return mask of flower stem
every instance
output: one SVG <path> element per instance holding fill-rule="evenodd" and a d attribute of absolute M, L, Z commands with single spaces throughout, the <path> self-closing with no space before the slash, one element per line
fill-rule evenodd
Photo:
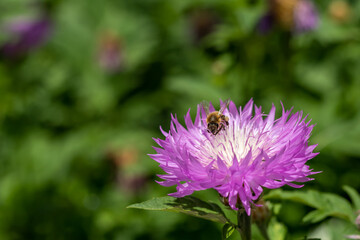
<path fill-rule="evenodd" d="M 237 230 L 239 231 L 242 240 L 251 240 L 251 214 L 249 217 L 247 214 L 244 210 L 245 209 L 241 209 L 237 211 L 238 226 Z"/>

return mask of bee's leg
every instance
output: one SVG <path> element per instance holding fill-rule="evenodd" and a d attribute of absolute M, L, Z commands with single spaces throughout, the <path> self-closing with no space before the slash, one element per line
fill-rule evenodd
<path fill-rule="evenodd" d="M 217 132 L 218 134 L 221 130 L 225 130 L 225 125 L 224 127 L 223 123 L 219 124 L 222 125 L 218 128 Z"/>
<path fill-rule="evenodd" d="M 225 124 L 222 124 L 222 126 L 224 130 L 225 131 L 229 124 L 228 122 L 225 122 Z"/>
<path fill-rule="evenodd" d="M 226 126 L 229 126 L 229 121 L 228 123 L 229 119 L 228 116 L 227 118 L 226 116 L 224 121 Z"/>
<path fill-rule="evenodd" d="M 225 130 L 225 127 L 229 125 L 230 124 L 226 121 L 224 119 L 221 123 L 222 126 Z"/>
<path fill-rule="evenodd" d="M 226 125 L 227 126 L 230 124 L 228 123 L 229 119 L 227 116 L 223 115 L 221 117 L 221 121 L 224 126 Z"/>
<path fill-rule="evenodd" d="M 222 127 L 218 128 L 213 134 L 213 135 L 217 135 L 220 131 Z"/>

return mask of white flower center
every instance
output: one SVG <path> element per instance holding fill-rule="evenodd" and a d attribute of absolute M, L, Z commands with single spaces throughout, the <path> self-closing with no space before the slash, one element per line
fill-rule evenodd
<path fill-rule="evenodd" d="M 191 150 L 191 154 L 196 157 L 203 166 L 206 166 L 219 157 L 229 168 L 232 164 L 235 156 L 238 161 L 240 161 L 246 157 L 250 150 L 252 151 L 252 160 L 260 153 L 262 149 L 268 149 L 271 143 L 267 134 L 263 134 L 258 128 L 251 125 L 251 122 L 241 127 L 238 121 L 230 119 L 229 124 L 224 130 L 222 130 L 216 135 L 206 132 L 206 129 L 203 130 L 203 133 L 196 143 L 192 144 Z M 216 166 L 216 162 L 214 162 L 214 166 Z"/>

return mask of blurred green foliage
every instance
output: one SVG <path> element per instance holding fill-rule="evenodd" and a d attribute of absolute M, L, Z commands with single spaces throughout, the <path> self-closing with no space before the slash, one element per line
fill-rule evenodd
<path fill-rule="evenodd" d="M 346 0 L 349 5 L 343 21 L 330 10 L 331 1 L 316 1 L 320 16 L 320 24 L 315 31 L 301 35 L 296 35 L 276 29 L 265 35 L 256 32 L 256 24 L 266 10 L 266 1 L 224 0 L 124 0 L 118 1 L 56 0 L 52 1 L 0 0 L 0 25 L 5 24 L 15 18 L 32 18 L 45 14 L 53 24 L 51 33 L 41 46 L 28 50 L 15 57 L 0 56 L 0 239 L 221 239 L 221 226 L 199 219 L 167 213 L 125 209 L 127 205 L 174 192 L 173 188 L 160 187 L 154 181 L 161 170 L 146 154 L 152 153 L 153 137 L 160 137 L 159 125 L 169 129 L 170 112 L 182 117 L 191 107 L 193 116 L 198 103 L 203 100 L 213 101 L 217 106 L 219 98 L 230 98 L 241 106 L 253 97 L 257 105 L 262 105 L 265 113 L 274 104 L 280 109 L 280 100 L 287 109 L 293 106 L 295 111 L 303 110 L 316 125 L 310 142 L 319 144 L 316 150 L 322 153 L 310 162 L 311 167 L 323 172 L 305 187 L 345 195 L 341 188 L 345 183 L 360 191 L 360 26 L 360 1 Z M 288 227 L 288 233 L 303 237 L 314 225 L 300 221 L 309 209 L 297 206 L 289 208 L 278 216 Z M 15 38 L 3 30 L 0 39 L 1 45 Z M 211 190 L 195 194 L 202 197 L 216 199 L 216 193 Z M 105 55 L 105 65 L 99 60 Z"/>

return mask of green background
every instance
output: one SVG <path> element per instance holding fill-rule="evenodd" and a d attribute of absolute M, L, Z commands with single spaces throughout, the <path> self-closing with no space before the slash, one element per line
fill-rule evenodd
<path fill-rule="evenodd" d="M 212 101 L 217 107 L 220 99 L 230 98 L 240 107 L 252 98 L 266 113 L 274 102 L 280 116 L 281 100 L 287 110 L 294 106 L 294 111 L 305 111 L 316 125 L 310 140 L 320 154 L 308 163 L 312 168 L 323 173 L 315 175 L 315 181 L 307 183 L 304 189 L 313 189 L 345 195 L 340 186 L 347 184 L 360 191 L 360 1 L 347 1 L 350 6 L 346 21 L 341 21 L 333 17 L 329 9 L 330 1 L 315 1 L 320 17 L 318 28 L 311 32 L 297 35 L 276 28 L 264 35 L 256 32 L 256 24 L 266 10 L 266 1 L 224 0 L 60 0 L 43 2 L 54 24 L 52 33 L 46 43 L 13 59 L 1 56 L 0 64 L 0 239 L 216 239 L 221 239 L 221 225 L 173 213 L 151 212 L 125 208 L 130 204 L 174 192 L 175 188 L 164 188 L 154 182 L 162 171 L 147 154 L 154 153 L 152 137 L 162 137 L 158 126 L 169 129 L 170 113 L 175 113 L 182 120 L 189 108 L 194 119 L 197 104 L 203 100 Z M 308 207 L 286 203 L 277 218 L 288 226 L 291 236 L 305 236 L 314 226 L 300 220 L 309 211 Z M 117 71 L 111 73 L 99 65 L 99 52 L 102 48 L 100 39 L 110 32 L 117 41 L 122 62 Z M 0 0 L 0 8 L 5 10 L 0 17 L 1 25 L 15 16 L 37 15 L 28 0 Z M 196 195 L 218 202 L 216 191 L 208 190 Z M 11 36 L 1 33 L 0 43 L 8 41 Z"/>

